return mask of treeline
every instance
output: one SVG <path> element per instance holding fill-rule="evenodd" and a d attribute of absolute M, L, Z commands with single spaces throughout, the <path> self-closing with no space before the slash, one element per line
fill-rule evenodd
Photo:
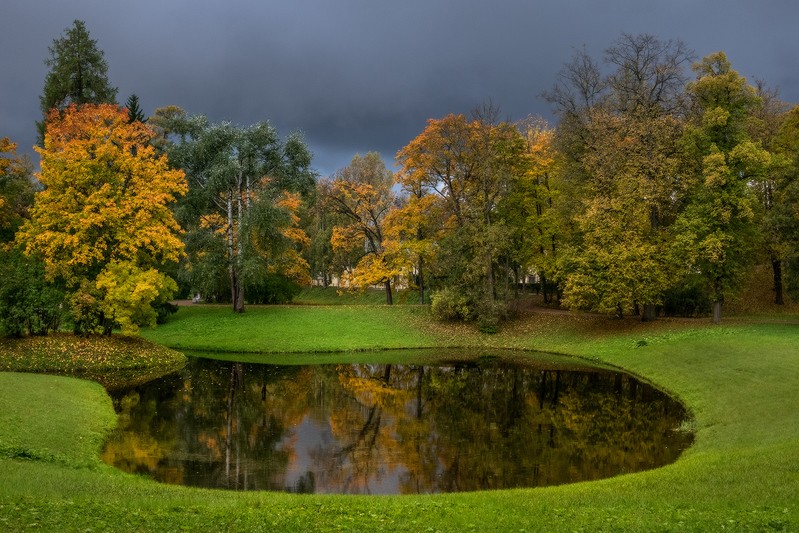
<path fill-rule="evenodd" d="M 315 176 L 310 152 L 299 132 L 283 137 L 266 121 L 246 127 L 211 122 L 170 105 L 145 118 L 134 94 L 120 108 L 102 54 L 80 20 L 51 46 L 40 121 L 41 172 L 33 180 L 31 164 L 18 156 L 10 139 L 0 141 L 0 323 L 7 335 L 41 334 L 68 322 L 76 333 L 131 331 L 164 318 L 173 309 L 170 299 L 198 294 L 205 300 L 231 303 L 234 311 L 242 312 L 246 303 L 288 302 L 301 285 L 339 283 L 353 288 L 383 286 L 389 304 L 397 285 L 417 289 L 420 303 L 430 302 L 437 318 L 474 320 L 489 332 L 507 315 L 508 305 L 528 283 L 534 283 L 547 301 L 568 307 L 652 319 L 659 313 L 721 317 L 722 303 L 741 288 L 745 276 L 755 265 L 771 264 L 776 304 L 799 285 L 797 246 L 799 219 L 799 113 L 763 83 L 749 84 L 720 52 L 697 61 L 683 43 L 642 35 L 622 35 L 598 60 L 581 49 L 561 71 L 545 98 L 553 105 L 559 122 L 553 126 L 536 117 L 513 123 L 499 119 L 499 110 L 488 104 L 471 113 L 429 120 L 426 128 L 397 153 L 397 173 L 390 172 L 376 152 L 355 156 L 350 164 L 326 179 Z"/>
<path fill-rule="evenodd" d="M 720 322 L 723 302 L 742 288 L 743 280 L 755 265 L 771 264 L 775 304 L 783 304 L 785 289 L 795 291 L 799 282 L 797 255 L 799 232 L 799 107 L 791 107 L 761 81 L 751 86 L 719 51 L 697 61 L 683 43 L 649 36 L 624 34 L 606 50 L 602 62 L 581 49 L 560 72 L 552 89 L 544 95 L 557 112 L 558 122 L 554 127 L 537 118 L 514 123 L 497 120 L 498 111 L 486 105 L 469 116 L 453 115 L 434 120 L 396 156 L 399 169 L 393 181 L 367 167 L 377 165 L 375 154 L 355 158 L 349 168 L 317 186 L 327 208 L 317 210 L 316 229 L 330 228 L 332 247 L 319 247 L 310 261 L 319 277 L 348 275 L 354 285 L 386 284 L 402 276 L 411 285 L 431 290 L 434 313 L 443 318 L 476 319 L 490 329 L 501 319 L 524 279 L 532 273 L 547 297 L 569 308 L 653 319 L 659 313 L 698 315 L 710 313 Z M 396 198 L 392 184 L 403 191 Z"/>

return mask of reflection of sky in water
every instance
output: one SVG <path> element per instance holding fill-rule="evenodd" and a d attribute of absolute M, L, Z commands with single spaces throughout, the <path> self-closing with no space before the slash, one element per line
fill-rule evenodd
<path fill-rule="evenodd" d="M 324 473 L 317 468 L 317 463 L 312 456 L 313 452 L 322 448 L 341 450 L 342 446 L 333 434 L 328 423 L 323 424 L 313 420 L 309 416 L 305 416 L 299 424 L 277 444 L 277 448 L 293 452 L 285 474 L 286 486 L 296 488 L 302 479 L 307 477 L 308 472 L 312 472 L 316 480 L 323 479 Z M 368 494 L 396 494 L 400 492 L 400 478 L 409 471 L 395 458 L 386 456 L 378 471 L 368 478 L 363 493 Z M 317 488 L 316 493 L 340 493 L 344 491 L 344 482 L 334 486 L 322 487 Z M 347 459 L 341 468 L 349 469 L 353 467 L 352 463 Z"/>

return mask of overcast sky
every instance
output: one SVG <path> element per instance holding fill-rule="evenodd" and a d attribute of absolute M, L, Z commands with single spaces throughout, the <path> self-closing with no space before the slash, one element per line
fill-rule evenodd
<path fill-rule="evenodd" d="M 295 129 L 302 131 L 314 155 L 314 167 L 323 177 L 348 164 L 354 154 L 378 150 L 393 171 L 395 153 L 423 130 L 427 119 L 468 112 L 489 100 L 501 109 L 502 118 L 517 119 L 536 114 L 552 119 L 550 107 L 539 95 L 553 85 L 557 72 L 583 44 L 597 59 L 623 33 L 650 33 L 662 39 L 681 39 L 700 57 L 723 49 L 735 68 L 751 82 L 759 78 L 780 89 L 783 100 L 799 104 L 799 0 L 493 0 L 489 1 L 461 0 L 272 0 L 142 0 L 126 3 L 107 0 L 2 0 L 0 7 L 0 134 L 18 143 L 20 152 L 31 154 L 36 135 L 35 121 L 40 119 L 39 100 L 47 70 L 48 46 L 78 19 L 82 19 L 108 61 L 110 83 L 119 88 L 118 99 L 122 105 L 131 93 L 137 94 L 145 114 L 165 105 L 178 105 L 191 114 L 206 114 L 213 122 L 227 120 L 242 126 L 267 119 L 284 135 Z"/>

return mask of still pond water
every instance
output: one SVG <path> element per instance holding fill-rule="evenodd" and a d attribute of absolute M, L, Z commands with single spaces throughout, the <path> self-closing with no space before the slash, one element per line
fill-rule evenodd
<path fill-rule="evenodd" d="M 596 479 L 654 468 L 673 462 L 692 441 L 692 435 L 678 429 L 687 416 L 679 402 L 631 376 L 606 369 L 511 362 L 495 358 L 428 365 L 356 364 L 285 366 L 239 363 L 193 358 L 182 371 L 131 389 L 111 392 L 119 417 L 119 428 L 104 448 L 103 460 L 125 471 L 145 475 L 166 483 L 239 490 L 271 490 L 316 493 L 382 494 L 431 493 L 542 486 Z"/>

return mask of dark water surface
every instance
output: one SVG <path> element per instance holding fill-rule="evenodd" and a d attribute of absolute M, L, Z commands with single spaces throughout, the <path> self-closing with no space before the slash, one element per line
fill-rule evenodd
<path fill-rule="evenodd" d="M 241 490 L 274 490 L 296 492 L 371 494 L 433 493 L 552 485 L 594 479 L 654 468 L 673 462 L 692 441 L 692 434 L 677 430 L 687 416 L 679 402 L 631 376 L 605 369 L 544 367 L 495 359 L 446 363 L 435 366 L 371 364 L 276 366 L 192 358 L 185 370 L 131 389 L 111 392 L 119 417 L 119 428 L 106 445 L 102 459 L 127 472 L 144 474 L 166 483 Z"/>

